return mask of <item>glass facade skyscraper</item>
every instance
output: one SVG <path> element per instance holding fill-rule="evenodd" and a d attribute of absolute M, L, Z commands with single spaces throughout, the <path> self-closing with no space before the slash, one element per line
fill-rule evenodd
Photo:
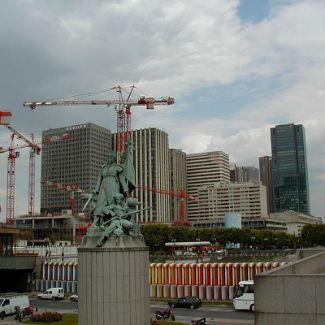
<path fill-rule="evenodd" d="M 309 188 L 305 139 L 304 127 L 302 125 L 286 124 L 284 125 L 278 125 L 271 129 L 272 163 L 274 202 L 274 212 L 280 212 L 288 210 L 310 214 Z"/>

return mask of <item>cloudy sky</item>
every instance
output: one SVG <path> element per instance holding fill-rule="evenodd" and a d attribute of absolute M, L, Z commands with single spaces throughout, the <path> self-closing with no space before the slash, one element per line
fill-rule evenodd
<path fill-rule="evenodd" d="M 230 159 L 238 165 L 258 166 L 258 157 L 271 154 L 269 130 L 273 125 L 288 123 L 303 124 L 306 132 L 310 185 L 311 211 L 314 216 L 325 216 L 322 203 L 325 190 L 325 110 L 325 0 L 142 0 L 0 0 L 0 108 L 13 112 L 12 125 L 27 136 L 31 133 L 40 138 L 41 130 L 88 122 L 115 129 L 115 114 L 112 109 L 103 107 L 70 107 L 42 108 L 32 111 L 22 107 L 22 103 L 27 100 L 67 98 L 72 95 L 105 91 L 118 84 L 126 88 L 133 84 L 145 95 L 175 97 L 175 105 L 150 111 L 137 107 L 133 108 L 133 128 L 157 127 L 169 133 L 171 146 L 182 149 L 188 153 L 221 150 L 229 153 Z M 27 212 L 28 166 L 28 150 L 24 149 L 16 163 L 16 214 Z M 5 220 L 6 172 L 6 154 L 0 156 L 1 169 L 0 186 L 1 220 Z M 9 131 L 3 126 L 0 130 L 0 146 L 9 146 Z M 90 98 L 116 98 L 115 92 L 106 91 Z M 37 164 L 37 184 L 40 180 L 40 158 Z M 39 209 L 39 185 L 36 200 Z"/>

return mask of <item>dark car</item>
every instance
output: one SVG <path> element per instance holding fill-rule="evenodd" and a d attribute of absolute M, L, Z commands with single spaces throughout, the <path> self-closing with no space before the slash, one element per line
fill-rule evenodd
<path fill-rule="evenodd" d="M 168 305 L 173 308 L 175 307 L 175 308 L 179 307 L 180 308 L 188 308 L 192 309 L 200 307 L 202 303 L 201 301 L 202 300 L 196 297 L 188 296 L 186 297 L 182 297 L 175 300 L 168 301 Z"/>

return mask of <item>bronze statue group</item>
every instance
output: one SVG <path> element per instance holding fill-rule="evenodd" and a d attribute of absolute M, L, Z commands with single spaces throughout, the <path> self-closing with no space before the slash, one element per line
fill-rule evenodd
<path fill-rule="evenodd" d="M 136 221 L 136 214 L 144 210 L 137 210 L 137 206 L 140 204 L 135 197 L 132 197 L 135 187 L 135 171 L 133 161 L 133 144 L 129 141 L 126 146 L 126 150 L 122 153 L 121 158 L 119 163 L 117 163 L 117 155 L 114 151 L 109 154 L 107 161 L 101 168 L 97 183 L 94 190 L 91 193 L 83 209 L 84 210 L 91 204 L 91 212 L 93 223 L 87 232 L 87 236 L 100 236 L 96 243 L 97 247 L 101 247 L 108 238 L 112 235 L 119 237 L 123 235 L 136 236 L 141 236 L 139 226 Z"/>

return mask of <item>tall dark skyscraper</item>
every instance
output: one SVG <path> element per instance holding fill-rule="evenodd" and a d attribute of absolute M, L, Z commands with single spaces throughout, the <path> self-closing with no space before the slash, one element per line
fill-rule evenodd
<path fill-rule="evenodd" d="M 264 157 L 259 157 L 259 158 L 260 180 L 265 187 L 266 185 L 267 201 L 267 210 L 268 214 L 273 212 L 273 196 L 272 165 L 272 157 L 268 156 L 262 156 Z"/>
<path fill-rule="evenodd" d="M 284 125 L 278 125 L 271 129 L 272 164 L 274 200 L 274 212 L 279 212 L 289 210 L 310 214 L 309 188 L 308 179 L 307 159 L 306 154 L 304 126 L 300 125 L 286 124 Z"/>

